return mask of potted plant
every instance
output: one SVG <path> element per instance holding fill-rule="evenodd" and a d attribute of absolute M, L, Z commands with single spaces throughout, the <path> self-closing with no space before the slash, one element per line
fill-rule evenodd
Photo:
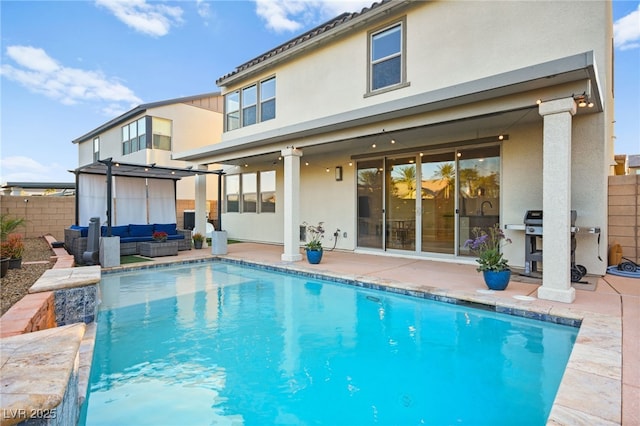
<path fill-rule="evenodd" d="M 167 240 L 168 235 L 166 232 L 162 231 L 154 231 L 152 235 L 153 240 L 157 242 L 166 242 Z"/>
<path fill-rule="evenodd" d="M 200 233 L 194 233 L 192 237 L 194 244 L 194 248 L 197 249 L 201 249 L 203 245 L 204 237 L 204 235 Z"/>
<path fill-rule="evenodd" d="M 9 269 L 10 257 L 8 253 L 9 247 L 5 248 L 4 244 L 7 240 L 7 236 L 12 232 L 19 226 L 23 225 L 25 221 L 21 218 L 11 218 L 6 214 L 2 214 L 0 217 L 0 243 L 2 247 L 0 257 L 0 277 L 4 277 Z"/>
<path fill-rule="evenodd" d="M 321 241 L 324 236 L 323 222 L 319 222 L 317 226 L 309 225 L 305 222 L 303 224 L 306 228 L 307 242 L 305 245 L 306 254 L 308 262 L 312 264 L 316 264 L 320 263 L 323 254 L 322 241 Z"/>
<path fill-rule="evenodd" d="M 21 268 L 22 257 L 24 252 L 24 242 L 21 234 L 9 234 L 7 240 L 1 243 L 0 247 L 1 253 L 2 258 L 9 258 L 8 265 L 8 269 L 17 269 Z"/>
<path fill-rule="evenodd" d="M 479 265 L 476 270 L 483 273 L 484 281 L 491 290 L 504 290 L 507 286 L 510 279 L 511 271 L 508 264 L 508 260 L 504 258 L 501 250 L 504 245 L 511 243 L 510 239 L 506 238 L 502 230 L 500 228 L 498 223 L 486 230 L 478 227 L 473 228 L 472 233 L 475 238 L 467 240 L 464 244 L 464 247 L 468 247 L 470 251 L 479 257 L 475 260 Z"/>

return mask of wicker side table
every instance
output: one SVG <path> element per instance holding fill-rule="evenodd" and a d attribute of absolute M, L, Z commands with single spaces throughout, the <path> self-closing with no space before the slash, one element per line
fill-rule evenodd
<path fill-rule="evenodd" d="M 178 241 L 167 241 L 165 242 L 143 242 L 139 244 L 140 255 L 149 257 L 174 256 L 178 254 Z"/>

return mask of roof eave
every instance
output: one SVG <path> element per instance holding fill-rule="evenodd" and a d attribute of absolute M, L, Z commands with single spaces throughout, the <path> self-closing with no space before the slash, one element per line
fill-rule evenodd
<path fill-rule="evenodd" d="M 365 13 L 356 14 L 355 18 L 351 19 L 317 35 L 311 37 L 296 44 L 297 39 L 303 38 L 307 33 L 288 41 L 280 46 L 254 58 L 237 67 L 236 70 L 216 80 L 217 87 L 226 87 L 237 83 L 276 65 L 295 57 L 309 50 L 332 41 L 346 34 L 380 19 L 389 14 L 403 9 L 416 2 L 412 0 L 394 0 L 379 4 L 374 3 L 375 7 L 368 8 Z M 289 48 L 283 47 L 289 44 L 294 44 Z M 269 56 L 265 59 L 259 59 L 264 56 Z M 255 65 L 247 65 L 255 61 Z M 311 31 L 317 30 L 320 26 Z"/>

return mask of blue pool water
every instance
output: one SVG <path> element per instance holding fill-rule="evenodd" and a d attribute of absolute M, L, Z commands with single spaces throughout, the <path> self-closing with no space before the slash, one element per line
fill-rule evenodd
<path fill-rule="evenodd" d="M 256 425 L 290 424 L 355 425 L 367 424 L 396 425 L 545 425 L 578 330 L 576 328 L 465 307 L 237 265 L 215 262 L 103 275 L 101 285 L 102 299 L 87 403 L 83 409 L 81 425 L 182 425 L 239 424 Z"/>

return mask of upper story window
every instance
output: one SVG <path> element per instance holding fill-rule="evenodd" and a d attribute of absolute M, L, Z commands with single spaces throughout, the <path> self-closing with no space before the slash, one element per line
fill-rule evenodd
<path fill-rule="evenodd" d="M 275 117 L 276 108 L 275 103 L 275 83 L 276 81 L 274 77 L 260 83 L 260 100 L 261 104 L 260 105 L 261 121 L 265 121 L 276 118 Z"/>
<path fill-rule="evenodd" d="M 93 161 L 95 162 L 99 161 L 100 157 L 99 152 L 100 154 L 100 139 L 101 138 L 97 137 L 93 139 Z"/>
<path fill-rule="evenodd" d="M 377 91 L 404 83 L 405 77 L 405 68 L 404 23 L 401 22 L 374 32 L 370 33 L 369 42 L 369 92 L 373 92 Z"/>
<path fill-rule="evenodd" d="M 227 131 L 236 129 L 240 127 L 240 91 L 236 91 L 225 95 L 226 126 Z"/>
<path fill-rule="evenodd" d="M 154 149 L 171 150 L 171 130 L 172 121 L 155 117 L 145 116 L 126 125 L 121 128 L 122 142 L 122 154 L 124 155 L 136 152 L 145 149 Z M 149 124 L 152 131 L 152 138 L 147 137 Z"/>
<path fill-rule="evenodd" d="M 275 118 L 276 109 L 275 100 L 276 77 L 271 78 L 229 93 L 225 95 L 225 131 L 228 131 L 273 119 Z"/>
<path fill-rule="evenodd" d="M 171 151 L 172 129 L 172 121 L 170 120 L 154 117 L 152 119 L 152 148 L 157 149 Z"/>
<path fill-rule="evenodd" d="M 243 126 L 246 126 L 257 123 L 257 85 L 252 85 L 242 90 L 242 101 L 243 105 L 242 110 L 242 122 Z"/>

